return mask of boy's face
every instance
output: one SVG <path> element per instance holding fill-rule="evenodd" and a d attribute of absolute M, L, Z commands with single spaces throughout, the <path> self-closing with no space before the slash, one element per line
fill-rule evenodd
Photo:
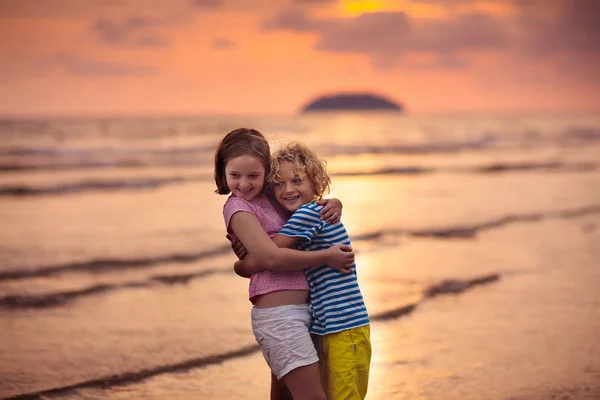
<path fill-rule="evenodd" d="M 314 186 L 307 175 L 301 176 L 295 173 L 293 163 L 288 161 L 283 161 L 280 165 L 279 173 L 282 180 L 274 182 L 274 192 L 277 202 L 283 206 L 287 210 L 294 213 L 299 207 L 312 201 L 316 194 Z"/>

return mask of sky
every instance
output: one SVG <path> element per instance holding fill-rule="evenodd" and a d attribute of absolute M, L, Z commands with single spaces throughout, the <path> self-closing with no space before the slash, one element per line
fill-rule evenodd
<path fill-rule="evenodd" d="M 412 114 L 481 113 L 600 113 L 600 0 L 161 0 L 0 0 L 0 116 L 209 114 L 268 115 L 297 113 L 304 104 L 325 93 L 372 92 L 403 104 Z"/>

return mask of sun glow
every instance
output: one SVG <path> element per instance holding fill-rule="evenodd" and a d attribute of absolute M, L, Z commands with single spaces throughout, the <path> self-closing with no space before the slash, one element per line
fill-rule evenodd
<path fill-rule="evenodd" d="M 358 15 L 366 13 L 370 13 L 379 11 L 385 9 L 386 7 L 385 1 L 367 0 L 343 0 L 340 4 L 342 10 L 345 15 Z"/>
<path fill-rule="evenodd" d="M 448 12 L 438 4 L 432 3 L 412 3 L 407 0 L 341 0 L 338 4 L 339 9 L 342 17 L 349 17 L 349 18 L 368 13 L 385 12 L 403 12 L 415 17 L 431 18 L 443 16 Z"/>

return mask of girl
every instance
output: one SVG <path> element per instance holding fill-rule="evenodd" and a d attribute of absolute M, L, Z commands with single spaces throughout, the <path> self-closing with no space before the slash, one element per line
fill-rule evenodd
<path fill-rule="evenodd" d="M 311 305 L 314 317 L 311 333 L 317 335 L 323 383 L 328 399 L 344 399 L 363 400 L 367 392 L 371 353 L 369 317 L 358 284 L 355 265 L 351 267 L 350 273 L 342 274 L 325 265 L 305 270 L 310 287 Z M 315 152 L 300 144 L 291 144 L 277 152 L 273 159 L 271 169 L 275 198 L 284 208 L 293 214 L 274 239 L 280 245 L 288 247 L 296 245 L 302 250 L 319 251 L 340 244 L 351 245 L 348 235 L 341 221 L 333 224 L 320 220 L 319 213 L 322 207 L 315 203 L 328 190 L 330 183 L 324 161 L 319 159 Z M 255 262 L 253 251 L 248 249 L 251 255 L 236 263 L 236 272 L 244 276 L 261 270 L 261 266 Z"/>
<path fill-rule="evenodd" d="M 227 134 L 218 146 L 215 156 L 215 180 L 218 194 L 231 194 L 224 206 L 224 218 L 228 233 L 242 242 L 246 249 L 254 255 L 256 262 L 266 270 L 251 275 L 249 297 L 254 306 L 251 315 L 253 331 L 272 373 L 271 399 L 282 396 L 276 381 L 282 380 L 295 399 L 326 400 L 320 381 L 317 354 L 308 331 L 311 321 L 308 309 L 308 298 L 309 288 L 304 274 L 299 270 L 304 267 L 314 267 L 326 264 L 342 269 L 351 267 L 355 258 L 349 245 L 341 245 L 317 252 L 305 252 L 279 247 L 269 238 L 278 232 L 285 221 L 285 214 L 276 208 L 266 194 L 265 176 L 270 170 L 270 149 L 267 141 L 261 133 L 253 129 L 239 128 Z M 291 272 L 270 272 L 276 267 L 282 270 L 295 270 Z"/>

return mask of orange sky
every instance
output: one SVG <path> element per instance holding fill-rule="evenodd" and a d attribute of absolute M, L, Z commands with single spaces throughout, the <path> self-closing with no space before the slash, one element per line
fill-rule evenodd
<path fill-rule="evenodd" d="M 403 103 L 411 113 L 498 112 L 600 112 L 600 30 L 597 23 L 600 7 L 597 0 L 358 0 L 93 0 L 0 0 L 0 115 L 201 114 L 293 114 L 304 103 L 322 92 L 373 91 Z"/>

